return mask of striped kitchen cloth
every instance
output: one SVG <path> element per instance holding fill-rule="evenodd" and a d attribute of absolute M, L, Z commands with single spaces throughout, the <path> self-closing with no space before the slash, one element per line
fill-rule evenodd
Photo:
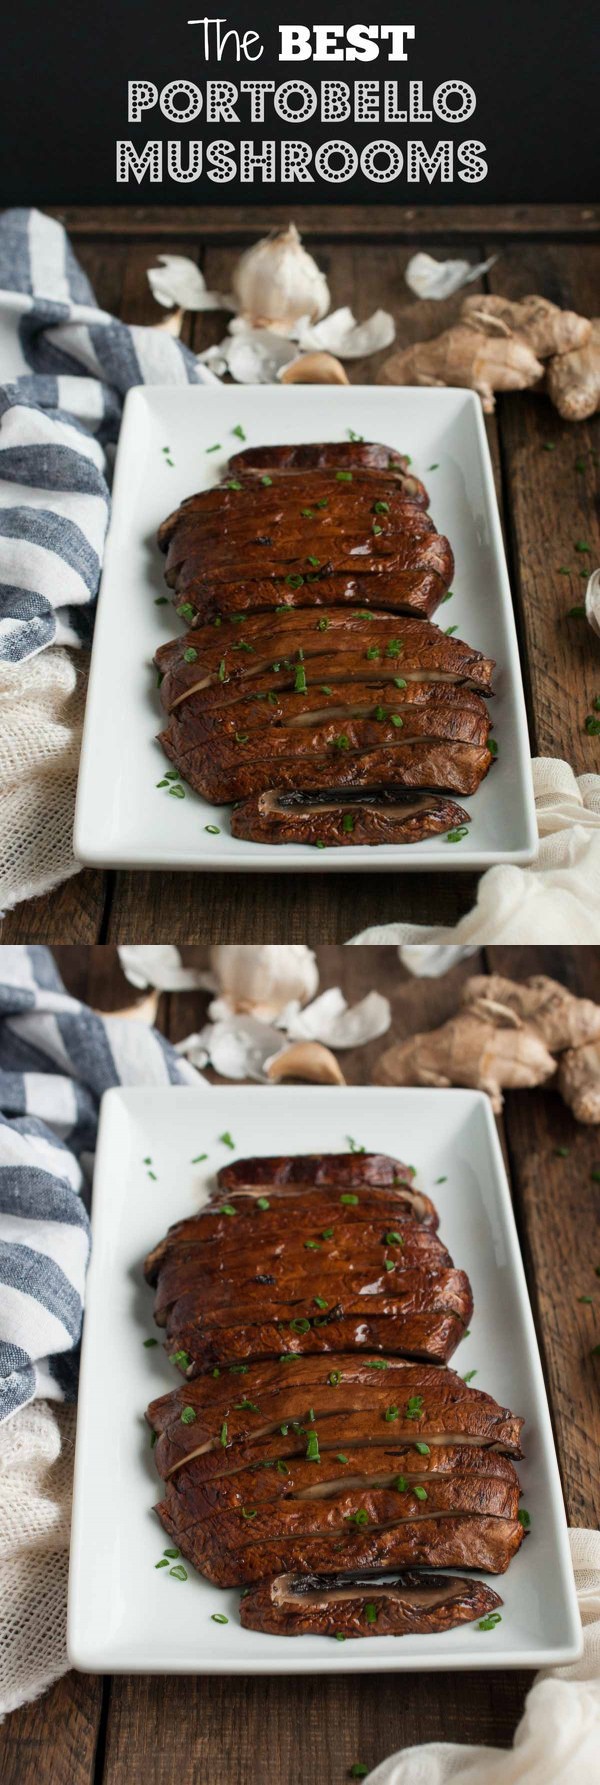
<path fill-rule="evenodd" d="M 0 660 L 17 663 L 52 643 L 77 645 L 89 642 L 109 514 L 109 479 L 126 391 L 142 384 L 216 383 L 214 376 L 182 343 L 161 329 L 126 326 L 97 307 L 92 289 L 74 256 L 63 225 L 35 210 L 14 209 L 0 216 L 0 651 Z"/>
<path fill-rule="evenodd" d="M 0 949 L 0 1423 L 35 1397 L 74 1399 L 90 1230 L 86 1209 L 101 1095 L 107 1088 L 121 1084 L 203 1084 L 202 1079 L 159 1033 L 138 1020 L 99 1015 L 66 993 L 49 949 L 6 946 Z"/>

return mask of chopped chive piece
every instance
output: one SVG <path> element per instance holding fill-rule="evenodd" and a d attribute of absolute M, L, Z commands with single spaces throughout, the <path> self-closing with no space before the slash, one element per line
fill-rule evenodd
<path fill-rule="evenodd" d="M 318 1439 L 317 1433 L 313 1431 L 308 1434 L 308 1440 L 306 1454 L 307 1460 L 319 1462 L 320 1458 Z"/>
<path fill-rule="evenodd" d="M 464 825 L 454 830 L 448 832 L 446 836 L 445 841 L 452 844 L 460 842 L 468 833 L 468 827 Z"/>
<path fill-rule="evenodd" d="M 221 443 L 217 443 L 205 449 L 207 453 L 212 453 L 218 450 L 221 450 Z"/>
<path fill-rule="evenodd" d="M 297 589 L 304 584 L 304 577 L 298 573 L 290 573 L 285 576 L 285 581 L 288 586 L 293 589 Z"/>
<path fill-rule="evenodd" d="M 383 500 L 375 501 L 374 508 L 374 513 L 389 513 L 389 504 Z"/>
<path fill-rule="evenodd" d="M 231 1217 L 236 1216 L 237 1211 L 233 1205 L 226 1204 L 221 1206 L 218 1212 L 221 1214 Z"/>
<path fill-rule="evenodd" d="M 304 1317 L 300 1317 L 291 1320 L 289 1323 L 290 1329 L 296 1333 L 303 1334 L 310 1330 L 310 1320 Z"/>
<path fill-rule="evenodd" d="M 155 1337 L 149 1337 L 143 1341 L 144 1348 L 149 1348 L 157 1346 L 158 1342 Z"/>
<path fill-rule="evenodd" d="M 321 631 L 328 629 L 329 625 L 329 621 L 328 617 L 324 616 L 318 620 L 317 627 L 318 630 Z"/>
<path fill-rule="evenodd" d="M 378 1358 L 372 1359 L 365 1360 L 365 1367 L 380 1370 L 387 1370 L 388 1366 L 387 1360 Z"/>
<path fill-rule="evenodd" d="M 176 610 L 179 617 L 192 621 L 194 617 L 194 610 L 190 603 L 184 603 Z"/>
<path fill-rule="evenodd" d="M 498 745 L 496 740 L 492 737 L 488 739 L 488 749 L 490 753 L 493 757 L 497 757 L 498 753 Z"/>
<path fill-rule="evenodd" d="M 248 1365 L 241 1363 L 237 1363 L 228 1366 L 230 1373 L 247 1373 Z"/>
<path fill-rule="evenodd" d="M 592 1305 L 593 1299 L 590 1295 L 583 1295 L 578 1298 L 579 1303 Z"/>
<path fill-rule="evenodd" d="M 401 678 L 393 677 L 393 685 L 399 689 L 405 689 L 407 685 L 406 680 Z"/>
<path fill-rule="evenodd" d="M 160 1560 L 155 1564 L 155 1569 L 160 1569 L 168 1567 L 168 1561 L 164 1558 Z"/>
<path fill-rule="evenodd" d="M 430 1447 L 425 1443 L 421 1441 L 416 1441 L 415 1447 L 418 1453 L 422 1455 L 430 1455 Z"/>
<path fill-rule="evenodd" d="M 350 1767 L 350 1777 L 354 1779 L 361 1779 L 365 1778 L 368 1772 L 368 1767 L 361 1763 L 357 1762 Z"/>
<path fill-rule="evenodd" d="M 304 1245 L 305 1249 L 314 1250 L 320 1249 L 318 1242 L 310 1239 L 306 1241 L 305 1240 Z"/>
<path fill-rule="evenodd" d="M 439 468 L 439 462 L 435 462 L 428 467 L 428 471 L 433 471 Z"/>
<path fill-rule="evenodd" d="M 407 1489 L 407 1478 L 400 1474 L 395 1480 L 393 1485 L 396 1491 L 403 1494 Z"/>
<path fill-rule="evenodd" d="M 308 555 L 307 561 L 311 566 L 315 567 L 319 567 L 321 562 L 316 556 Z"/>
<path fill-rule="evenodd" d="M 334 1635 L 334 1639 L 340 1642 L 346 1641 L 346 1636 L 341 1632 L 336 1632 L 332 1634 Z"/>
<path fill-rule="evenodd" d="M 187 647 L 184 653 L 184 661 L 187 663 L 193 662 L 197 660 L 198 653 L 194 647 Z"/>
<path fill-rule="evenodd" d="M 578 553 L 591 555 L 592 548 L 584 540 L 580 540 L 574 543 L 576 544 L 574 548 Z"/>
<path fill-rule="evenodd" d="M 369 1519 L 367 1511 L 363 1508 L 359 1508 L 355 1513 L 345 1515 L 346 1520 L 355 1524 L 359 1527 L 366 1527 L 369 1523 Z"/>
<path fill-rule="evenodd" d="M 264 473 L 260 479 L 261 485 L 267 487 L 272 485 L 272 479 L 270 475 Z"/>
<path fill-rule="evenodd" d="M 384 1267 L 388 1272 L 393 1270 L 395 1268 L 394 1261 L 390 1259 L 384 1259 Z"/>
<path fill-rule="evenodd" d="M 324 1240 L 328 1240 L 333 1237 L 334 1231 L 331 1227 L 327 1229 L 322 1231 L 321 1238 Z"/>
<path fill-rule="evenodd" d="M 196 1410 L 191 1406 L 187 1406 L 183 1408 L 180 1416 L 181 1422 L 187 1425 L 195 1422 L 197 1418 Z"/>
<path fill-rule="evenodd" d="M 353 476 L 352 472 L 338 470 L 335 474 L 337 481 L 344 481 L 342 482 L 352 481 Z"/>
<path fill-rule="evenodd" d="M 586 612 L 585 605 L 581 604 L 576 604 L 570 608 L 567 613 L 567 617 L 586 618 Z"/>
<path fill-rule="evenodd" d="M 439 1176 L 435 1181 L 436 1185 L 447 1182 L 447 1175 Z"/>
<path fill-rule="evenodd" d="M 204 826 L 205 832 L 214 835 L 220 834 L 220 827 L 210 824 Z"/>
<path fill-rule="evenodd" d="M 192 1165 L 200 1162 L 204 1162 L 208 1157 L 208 1153 L 204 1153 L 194 1157 L 191 1161 Z"/>
<path fill-rule="evenodd" d="M 403 727 L 404 722 L 403 718 L 399 715 L 394 713 L 390 715 L 391 722 L 394 727 L 399 728 Z"/>
<path fill-rule="evenodd" d="M 185 1581 L 189 1578 L 185 1568 L 181 1563 L 169 1569 L 170 1576 L 180 1581 Z"/>
<path fill-rule="evenodd" d="M 442 598 L 441 605 L 453 598 L 454 592 L 453 590 L 448 590 Z"/>
<path fill-rule="evenodd" d="M 368 1623 L 373 1624 L 377 1621 L 377 1608 L 373 1602 L 368 1602 L 365 1606 L 365 1616 Z"/>
<path fill-rule="evenodd" d="M 552 442 L 543 443 L 542 451 L 550 452 L 555 450 L 555 444 L 556 443 Z"/>
<path fill-rule="evenodd" d="M 226 1421 L 224 1421 L 221 1426 L 220 1431 L 220 1442 L 222 1447 L 226 1447 L 227 1441 L 228 1426 Z"/>
<path fill-rule="evenodd" d="M 519 1521 L 525 1530 L 529 1529 L 531 1525 L 531 1518 L 529 1512 L 524 1509 L 520 1509 L 517 1516 Z"/>
<path fill-rule="evenodd" d="M 184 788 L 178 783 L 169 787 L 169 793 L 170 795 L 179 799 L 183 799 L 186 797 Z"/>
<path fill-rule="evenodd" d="M 181 1368 L 186 1369 L 189 1367 L 191 1360 L 186 1350 L 180 1350 L 171 1355 L 171 1360 Z"/>
<path fill-rule="evenodd" d="M 365 437 L 355 432 L 352 428 L 348 428 L 348 437 L 351 442 L 355 442 L 362 443 Z"/>
<path fill-rule="evenodd" d="M 566 1147 L 555 1148 L 554 1152 L 556 1157 L 564 1158 L 568 1157 L 570 1153 L 570 1149 Z"/>
<path fill-rule="evenodd" d="M 588 735 L 598 735 L 600 732 L 600 718 L 591 714 L 588 714 L 585 720 L 585 730 Z"/>
<path fill-rule="evenodd" d="M 235 1150 L 235 1144 L 229 1131 L 226 1131 L 218 1137 L 220 1142 L 232 1150 Z"/>
<path fill-rule="evenodd" d="M 257 1509 L 250 1509 L 242 1508 L 242 1517 L 246 1520 L 253 1520 L 257 1515 Z"/>
<path fill-rule="evenodd" d="M 338 1370 L 332 1370 L 327 1379 L 328 1384 L 334 1386 L 340 1385 L 341 1377 L 341 1372 Z"/>
<path fill-rule="evenodd" d="M 463 1377 L 465 1384 L 468 1384 L 476 1375 L 478 1373 L 476 1369 L 473 1369 L 465 1374 Z"/>
<path fill-rule="evenodd" d="M 421 1417 L 423 1408 L 423 1396 L 418 1395 L 409 1397 L 406 1407 L 406 1415 L 409 1420 L 416 1420 Z"/>
<path fill-rule="evenodd" d="M 333 747 L 341 750 L 345 750 L 349 748 L 349 739 L 347 733 L 340 733 L 333 741 Z"/>
<path fill-rule="evenodd" d="M 385 1234 L 385 1243 L 389 1245 L 395 1245 L 404 1246 L 404 1240 L 398 1232 L 394 1231 L 391 1231 Z"/>
<path fill-rule="evenodd" d="M 378 523 L 374 521 L 372 524 L 372 529 L 373 535 L 378 536 L 382 534 L 383 530 L 382 526 Z"/>
<path fill-rule="evenodd" d="M 445 629 L 445 636 L 452 636 L 458 629 L 456 624 L 450 626 Z"/>
<path fill-rule="evenodd" d="M 386 647 L 386 657 L 394 657 L 400 655 L 403 650 L 403 640 L 391 639 Z"/>
<path fill-rule="evenodd" d="M 380 656 L 380 651 L 379 647 L 373 646 L 368 648 L 366 654 L 366 659 L 370 661 L 377 660 Z"/>
<path fill-rule="evenodd" d="M 260 1414 L 260 1409 L 255 1403 L 245 1397 L 241 1403 L 234 1404 L 235 1410 L 250 1410 Z"/>
<path fill-rule="evenodd" d="M 494 1628 L 501 1620 L 501 1614 L 495 1612 L 487 1615 L 483 1620 L 479 1621 L 477 1628 L 483 1631 L 488 1631 Z"/>
<path fill-rule="evenodd" d="M 222 1613 L 213 1613 L 211 1616 L 211 1620 L 222 1625 L 227 1625 L 229 1621 L 227 1616 Z"/>
<path fill-rule="evenodd" d="M 245 432 L 241 424 L 237 424 L 232 428 L 231 432 L 242 441 L 246 441 L 247 437 Z"/>
<path fill-rule="evenodd" d="M 318 1295 L 313 1298 L 315 1305 L 320 1308 L 318 1309 L 325 1310 L 328 1308 L 328 1302 L 322 1296 Z"/>
<path fill-rule="evenodd" d="M 303 664 L 299 664 L 295 672 L 294 685 L 294 691 L 297 693 L 306 693 L 307 689 L 306 674 Z"/>
<path fill-rule="evenodd" d="M 399 1416 L 399 1407 L 395 1404 L 391 1404 L 385 1411 L 384 1417 L 386 1422 L 391 1423 L 395 1421 Z"/>
<path fill-rule="evenodd" d="M 270 1203 L 268 1199 L 264 1197 L 260 1197 L 257 1201 L 256 1205 L 258 1209 L 262 1211 L 266 1211 L 270 1209 Z"/>
<path fill-rule="evenodd" d="M 226 672 L 225 658 L 222 658 L 219 665 L 218 676 L 220 681 L 223 682 L 227 679 Z"/>
<path fill-rule="evenodd" d="M 227 482 L 225 487 L 231 490 L 238 491 L 242 489 L 242 485 L 239 481 L 234 479 Z"/>
<path fill-rule="evenodd" d="M 354 816 L 350 813 L 343 814 L 342 827 L 343 832 L 349 834 L 354 831 Z"/>
<path fill-rule="evenodd" d="M 347 1456 L 343 1453 L 336 1453 L 336 1460 L 343 1464 L 347 1464 L 349 1460 Z"/>
<path fill-rule="evenodd" d="M 357 1194 L 353 1193 L 344 1193 L 340 1195 L 340 1204 L 348 1206 L 356 1206 L 359 1202 L 359 1198 Z"/>
<path fill-rule="evenodd" d="M 168 604 L 168 597 L 160 596 L 154 599 L 154 605 L 164 605 Z"/>
<path fill-rule="evenodd" d="M 276 1472 L 281 1475 L 289 1475 L 289 1467 L 282 1459 L 278 1459 L 275 1465 Z"/>
<path fill-rule="evenodd" d="M 216 1365 L 212 1372 L 212 1377 L 216 1379 L 220 1376 L 220 1368 Z"/>

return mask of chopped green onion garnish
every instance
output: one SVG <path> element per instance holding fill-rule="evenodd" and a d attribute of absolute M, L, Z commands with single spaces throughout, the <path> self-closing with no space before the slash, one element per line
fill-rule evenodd
<path fill-rule="evenodd" d="M 220 1142 L 232 1150 L 235 1150 L 235 1145 L 229 1131 L 226 1131 L 218 1137 Z"/>
<path fill-rule="evenodd" d="M 221 1426 L 220 1433 L 220 1442 L 223 1448 L 227 1445 L 227 1438 L 228 1428 L 227 1423 L 225 1420 Z"/>
<path fill-rule="evenodd" d="M 350 1206 L 356 1206 L 359 1202 L 359 1198 L 357 1194 L 353 1193 L 342 1193 L 340 1196 L 340 1204 Z"/>
<path fill-rule="evenodd" d="M 479 1621 L 477 1628 L 483 1631 L 488 1631 L 494 1628 L 501 1621 L 501 1614 L 493 1612 L 487 1615 L 483 1620 Z"/>
<path fill-rule="evenodd" d="M 195 1409 L 191 1406 L 187 1406 L 183 1408 L 180 1416 L 181 1422 L 187 1425 L 195 1422 L 197 1417 Z"/>
<path fill-rule="evenodd" d="M 306 1455 L 307 1460 L 320 1462 L 320 1454 L 317 1433 L 313 1431 L 308 1434 L 308 1439 Z"/>
<path fill-rule="evenodd" d="M 524 1509 L 520 1509 L 517 1516 L 519 1521 L 525 1530 L 530 1529 L 531 1521 L 530 1514 Z"/>
<path fill-rule="evenodd" d="M 222 1613 L 215 1613 L 211 1615 L 211 1620 L 219 1624 L 223 1625 L 227 1625 L 229 1621 L 226 1615 Z"/>
<path fill-rule="evenodd" d="M 189 1578 L 185 1567 L 181 1564 L 179 1564 L 169 1570 L 170 1576 L 181 1581 L 185 1581 Z"/>
<path fill-rule="evenodd" d="M 467 1385 L 476 1375 L 478 1370 L 474 1369 L 465 1374 L 463 1378 L 464 1381 Z"/>
<path fill-rule="evenodd" d="M 430 1455 L 430 1447 L 426 1443 L 418 1441 L 415 1445 L 417 1452 L 422 1455 Z"/>
<path fill-rule="evenodd" d="M 149 1348 L 157 1346 L 158 1342 L 156 1338 L 150 1337 L 143 1341 L 143 1343 L 145 1348 Z"/>

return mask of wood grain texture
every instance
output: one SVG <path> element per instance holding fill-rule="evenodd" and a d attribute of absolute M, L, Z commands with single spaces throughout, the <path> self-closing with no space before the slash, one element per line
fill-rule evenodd
<path fill-rule="evenodd" d="M 312 205 L 295 203 L 306 238 L 337 236 L 351 238 L 423 241 L 487 236 L 497 238 L 532 235 L 538 238 L 593 237 L 600 223 L 600 206 L 591 204 L 531 206 L 523 205 L 482 206 L 469 204 L 461 206 Z M 75 238 L 127 239 L 132 236 L 172 238 L 193 235 L 204 243 L 220 239 L 242 241 L 266 230 L 289 222 L 290 205 L 249 205 L 245 203 L 222 206 L 152 206 L 132 205 L 96 207 L 69 206 L 47 207 L 49 213 L 62 221 Z"/>
<path fill-rule="evenodd" d="M 304 1785 L 313 1778 L 327 1785 L 345 1785 L 353 1761 L 371 1767 L 402 1746 L 432 1739 L 510 1745 L 531 1675 L 505 1672 L 496 1674 L 411 1675 L 409 1690 L 398 1676 L 268 1679 L 174 1679 L 122 1677 L 104 1683 L 104 1711 L 101 1719 L 102 1682 L 71 1674 L 40 1701 L 10 1716 L 0 1730 L 0 1776 L 10 1785 L 93 1785 L 201 1785 L 206 1777 L 215 1785 Z M 569 1516 L 575 1524 L 594 1525 L 600 1516 L 598 1383 L 600 1363 L 588 1354 L 600 1338 L 600 1290 L 594 1267 L 600 1263 L 599 1192 L 590 1173 L 600 1162 L 599 1132 L 578 1127 L 553 1092 L 527 1092 L 507 1096 L 504 1127 L 518 1224 L 547 1380 Z M 556 976 L 577 993 L 600 997 L 600 951 L 589 949 L 494 949 L 475 955 L 441 979 L 414 979 L 401 967 L 396 948 L 316 948 L 322 989 L 338 983 L 351 1003 L 375 987 L 391 999 L 392 1027 L 386 1036 L 364 1048 L 345 1051 L 340 1057 L 348 1083 L 368 1082 L 379 1051 L 416 1030 L 436 1026 L 454 1012 L 465 978 L 486 968 L 521 979 L 537 971 Z M 136 996 L 122 975 L 116 949 L 68 945 L 54 951 L 68 989 L 101 1010 L 120 1009 Z M 208 995 L 195 992 L 161 998 L 158 1024 L 175 1041 L 202 1024 Z M 209 951 L 205 945 L 184 948 L 185 962 L 206 968 Z M 592 1294 L 592 1305 L 578 1303 L 579 1294 Z M 570 1147 L 567 1159 L 556 1157 L 557 1147 Z"/>

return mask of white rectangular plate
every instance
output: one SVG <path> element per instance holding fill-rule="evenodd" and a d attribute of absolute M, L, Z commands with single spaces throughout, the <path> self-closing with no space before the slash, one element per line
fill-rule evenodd
<path fill-rule="evenodd" d="M 486 1097 L 471 1091 L 301 1088 L 219 1088 L 198 1092 L 190 1088 L 109 1091 L 103 1101 L 94 1188 L 92 1259 L 88 1279 L 78 1417 L 67 1644 L 71 1663 L 84 1670 L 180 1673 L 275 1673 L 526 1667 L 566 1662 L 580 1654 L 581 1635 L 559 1478 L 537 1344 L 500 1149 Z M 177 1384 L 180 1377 L 159 1348 L 144 1349 L 144 1339 L 153 1334 L 152 1293 L 143 1282 L 142 1259 L 171 1222 L 197 1211 L 214 1171 L 234 1156 L 217 1137 L 229 1130 L 237 1155 L 345 1150 L 348 1130 L 366 1149 L 388 1152 L 418 1166 L 418 1183 L 434 1197 L 441 1215 L 441 1232 L 455 1260 L 470 1275 L 476 1307 L 471 1332 L 452 1361 L 461 1373 L 477 1370 L 477 1383 L 525 1418 L 525 1461 L 518 1466 L 532 1529 L 506 1575 L 487 1579 L 503 1596 L 502 1622 L 488 1633 L 467 1625 L 442 1635 L 348 1640 L 343 1646 L 325 1637 L 284 1638 L 243 1631 L 238 1621 L 239 1591 L 222 1592 L 189 1569 L 185 1583 L 155 1566 L 168 1542 L 152 1508 L 160 1493 L 144 1411 L 149 1400 Z M 227 1614 L 227 1626 L 211 1622 L 214 1611 Z M 200 1152 L 209 1154 L 205 1165 L 190 1163 Z"/>
<path fill-rule="evenodd" d="M 479 398 L 467 391 L 374 388 L 189 387 L 137 388 L 127 396 L 115 471 L 113 514 L 107 545 L 97 616 L 82 749 L 74 838 L 76 858 L 88 864 L 178 869 L 291 870 L 473 869 L 503 861 L 526 862 L 538 851 L 529 746 L 515 626 L 490 461 Z M 249 444 L 348 438 L 348 428 L 407 452 L 429 488 L 436 526 L 450 538 L 456 561 L 453 599 L 438 610 L 438 624 L 456 626 L 458 635 L 497 661 L 493 715 L 499 756 L 475 798 L 461 801 L 472 817 L 469 835 L 454 846 L 440 838 L 413 845 L 317 849 L 304 845 L 265 845 L 232 838 L 227 807 L 215 808 L 188 789 L 184 800 L 156 787 L 167 765 L 155 738 L 163 720 L 151 662 L 156 647 L 184 627 L 171 606 L 154 605 L 165 593 L 164 560 L 155 543 L 158 524 L 187 496 L 220 480 L 228 457 L 241 445 L 232 430 L 241 423 Z M 220 827 L 218 836 L 206 831 L 207 823 Z M 206 450 L 219 441 L 219 453 Z"/>

